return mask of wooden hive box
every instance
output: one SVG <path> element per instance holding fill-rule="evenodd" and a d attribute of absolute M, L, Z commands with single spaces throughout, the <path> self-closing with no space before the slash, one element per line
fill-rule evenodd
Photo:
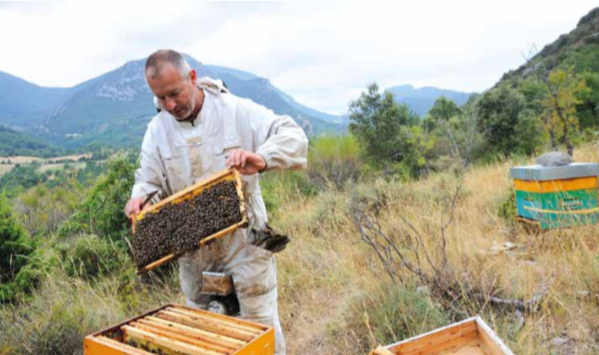
<path fill-rule="evenodd" d="M 596 223 L 599 218 L 598 197 L 598 185 L 599 165 L 587 163 L 575 163 L 562 167 L 545 167 L 537 165 L 510 168 L 510 175 L 514 179 L 515 195 L 517 207 L 517 220 L 537 226 L 543 229 L 550 229 L 575 226 Z"/>
<path fill-rule="evenodd" d="M 223 181 L 232 181 L 235 185 L 242 219 L 241 221 L 202 239 L 199 246 L 200 247 L 218 238 L 234 232 L 238 229 L 247 226 L 248 220 L 245 201 L 243 191 L 243 185 L 240 174 L 237 170 L 231 169 L 226 169 L 179 192 L 153 205 L 134 216 L 132 220 L 133 238 L 136 238 L 136 225 L 147 216 L 150 214 L 157 213 L 165 206 L 169 204 L 177 204 L 191 199 L 199 195 L 207 189 Z M 171 254 L 162 256 L 161 258 L 143 266 L 137 270 L 138 274 L 144 273 L 163 264 L 172 260 L 176 259 L 179 255 L 173 253 Z"/>
<path fill-rule="evenodd" d="M 372 351 L 369 355 L 514 355 L 510 349 L 500 340 L 489 326 L 479 317 L 474 317 L 469 319 L 393 344 Z"/>
<path fill-rule="evenodd" d="M 176 305 L 167 305 L 126 321 L 117 325 L 87 336 L 84 340 L 84 355 L 150 355 L 154 354 L 177 355 L 274 355 L 274 328 L 234 318 Z"/>

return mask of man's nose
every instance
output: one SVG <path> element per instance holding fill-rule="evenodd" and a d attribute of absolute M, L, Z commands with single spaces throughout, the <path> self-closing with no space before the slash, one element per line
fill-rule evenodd
<path fill-rule="evenodd" d="M 166 109 L 169 111 L 173 111 L 176 106 L 176 103 L 174 99 L 167 97 L 165 100 Z"/>

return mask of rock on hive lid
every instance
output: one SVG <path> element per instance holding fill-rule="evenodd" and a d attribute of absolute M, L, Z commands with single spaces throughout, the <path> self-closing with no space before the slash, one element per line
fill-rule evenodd
<path fill-rule="evenodd" d="M 593 163 L 573 163 L 565 166 L 546 167 L 539 165 L 535 165 L 514 167 L 510 169 L 510 176 L 514 179 L 523 180 L 542 181 L 559 180 L 593 176 L 599 175 L 599 164 Z"/>

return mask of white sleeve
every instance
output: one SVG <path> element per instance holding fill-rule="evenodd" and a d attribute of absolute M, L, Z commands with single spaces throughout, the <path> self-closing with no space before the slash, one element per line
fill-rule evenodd
<path fill-rule="evenodd" d="M 253 142 L 257 154 L 261 155 L 265 160 L 267 165 L 266 170 L 281 169 L 291 169 L 295 170 L 304 169 L 307 165 L 308 139 L 302 128 L 289 116 L 285 115 L 276 115 L 270 110 L 249 100 L 241 99 L 238 108 L 241 112 L 243 122 L 251 124 L 251 129 L 254 137 Z"/>
<path fill-rule="evenodd" d="M 162 164 L 158 154 L 158 150 L 149 127 L 143 139 L 140 156 L 140 168 L 137 169 L 135 173 L 135 182 L 132 191 L 131 198 L 143 197 L 155 191 L 159 191 L 159 193 L 152 199 L 155 203 L 166 196 L 165 188 L 162 186 L 163 178 Z"/>

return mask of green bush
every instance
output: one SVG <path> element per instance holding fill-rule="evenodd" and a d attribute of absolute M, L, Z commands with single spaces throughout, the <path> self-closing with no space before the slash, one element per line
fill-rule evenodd
<path fill-rule="evenodd" d="M 108 162 L 107 171 L 97 179 L 95 184 L 82 202 L 73 216 L 60 227 L 59 234 L 64 237 L 77 233 L 96 234 L 101 237 L 110 239 L 123 244 L 126 237 L 130 235 L 130 224 L 123 211 L 125 205 L 130 197 L 134 181 L 135 166 L 127 155 L 118 155 Z"/>
<path fill-rule="evenodd" d="M 260 182 L 261 191 L 269 216 L 276 218 L 278 210 L 286 200 L 298 197 L 306 197 L 318 194 L 318 190 L 316 186 L 311 183 L 307 174 L 303 171 L 297 171 L 277 172 L 273 171 L 265 174 L 261 177 Z"/>
<path fill-rule="evenodd" d="M 311 182 L 321 190 L 325 188 L 330 184 L 338 188 L 344 187 L 347 182 L 357 182 L 363 171 L 363 162 L 361 158 L 362 150 L 356 138 L 352 135 L 338 136 L 333 136 L 325 135 L 317 138 L 311 141 L 308 158 L 309 165 L 307 171 L 308 176 Z"/>
<path fill-rule="evenodd" d="M 356 334 L 363 334 L 361 341 L 367 349 L 380 344 L 388 344 L 420 334 L 450 324 L 450 318 L 430 297 L 426 292 L 417 292 L 416 288 L 411 285 L 396 286 L 392 284 L 382 285 L 376 292 L 357 298 L 351 307 L 350 314 L 359 317 L 351 317 L 347 319 L 349 327 L 354 330 Z M 372 338 L 365 338 L 370 334 Z"/>
<path fill-rule="evenodd" d="M 511 187 L 507 198 L 499 205 L 498 210 L 498 216 L 504 219 L 506 222 L 513 223 L 517 214 L 517 206 L 516 202 L 515 191 L 513 187 Z"/>
<path fill-rule="evenodd" d="M 66 274 L 71 277 L 75 277 L 88 278 L 92 279 L 122 272 L 127 266 L 132 267 L 131 260 L 125 250 L 110 240 L 102 239 L 95 235 L 84 235 L 68 242 L 63 242 L 55 247 L 59 256 Z"/>
<path fill-rule="evenodd" d="M 28 236 L 24 228 L 14 214 L 7 198 L 2 194 L 0 194 L 0 303 L 13 301 L 20 293 L 28 291 L 36 285 L 39 278 L 38 268 L 39 264 L 38 259 L 34 257 L 37 246 L 36 240 Z"/>

